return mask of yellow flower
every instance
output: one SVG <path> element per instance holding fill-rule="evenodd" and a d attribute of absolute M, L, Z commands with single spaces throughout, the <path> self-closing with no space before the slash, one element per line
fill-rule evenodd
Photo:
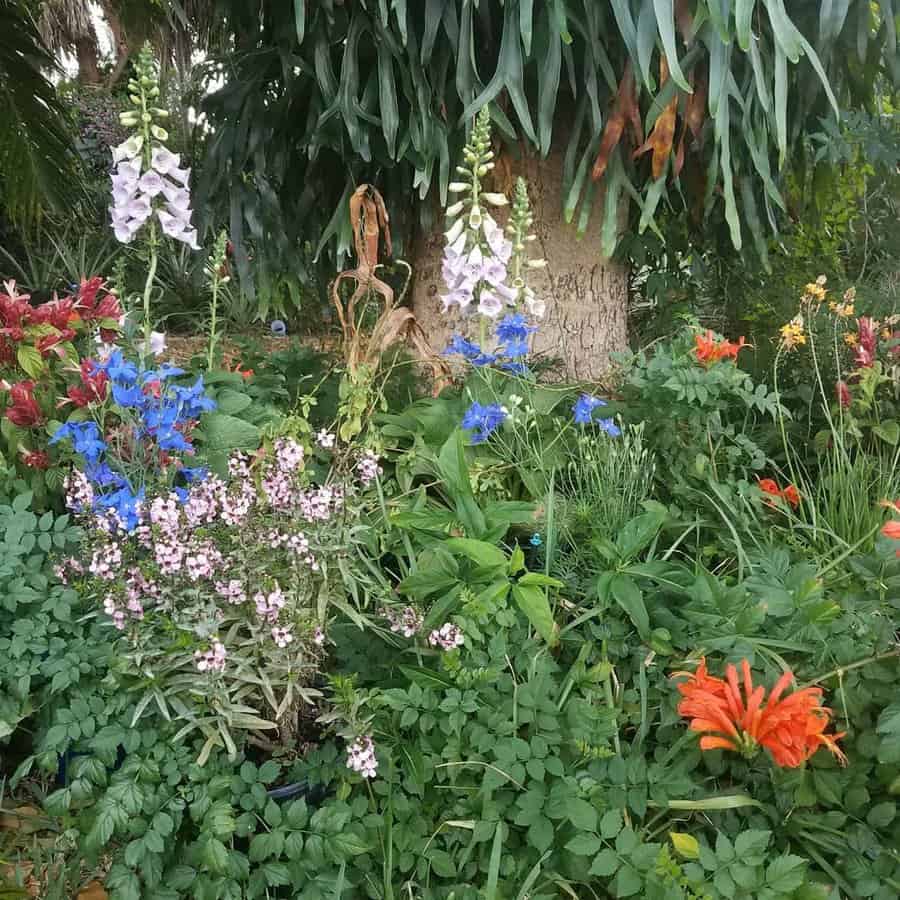
<path fill-rule="evenodd" d="M 835 302 L 833 301 L 829 303 L 829 308 L 834 314 L 840 318 L 848 318 L 854 315 L 855 311 L 854 303 L 850 302 Z"/>
<path fill-rule="evenodd" d="M 891 333 L 890 329 L 886 328 L 882 330 L 881 335 L 882 339 L 887 340 L 891 339 Z"/>
<path fill-rule="evenodd" d="M 856 347 L 858 343 L 858 336 L 854 333 L 846 333 L 844 336 L 844 340 L 847 345 L 851 347 Z"/>
<path fill-rule="evenodd" d="M 821 302 L 825 299 L 827 292 L 825 286 L 827 279 L 825 275 L 820 275 L 814 283 L 809 283 L 804 286 L 803 299 L 814 300 Z"/>
<path fill-rule="evenodd" d="M 782 326 L 780 330 L 783 348 L 790 349 L 806 343 L 806 336 L 804 330 L 804 324 L 802 316 L 798 315 L 788 323 Z"/>

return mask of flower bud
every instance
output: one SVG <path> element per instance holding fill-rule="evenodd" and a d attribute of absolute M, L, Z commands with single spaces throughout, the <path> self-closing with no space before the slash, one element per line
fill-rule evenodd
<path fill-rule="evenodd" d="M 132 103 L 137 106 L 140 106 L 142 102 L 139 96 L 133 95 L 129 95 L 129 98 Z"/>
<path fill-rule="evenodd" d="M 169 110 L 161 108 L 153 108 L 152 113 L 159 118 L 163 119 L 167 119 L 170 115 Z"/>
<path fill-rule="evenodd" d="M 152 121 L 152 116 L 148 113 L 143 113 L 140 118 L 143 123 L 148 124 Z"/>
<path fill-rule="evenodd" d="M 452 193 L 461 193 L 470 190 L 471 185 L 465 182 L 451 182 L 448 186 L 448 191 Z"/>
<path fill-rule="evenodd" d="M 159 141 L 164 142 L 168 140 L 169 136 L 168 132 L 163 128 L 156 125 L 152 125 L 150 130 L 152 135 Z"/>
<path fill-rule="evenodd" d="M 463 207 L 463 201 L 459 201 L 448 207 L 445 213 L 447 217 L 456 217 L 462 211 Z"/>
<path fill-rule="evenodd" d="M 508 205 L 508 199 L 504 194 L 496 192 L 483 192 L 481 195 L 487 202 L 496 207 L 500 207 Z"/>
<path fill-rule="evenodd" d="M 458 219 L 444 235 L 448 244 L 451 244 L 462 234 L 464 226 L 464 219 Z"/>
<path fill-rule="evenodd" d="M 472 172 L 468 169 L 462 166 L 456 166 L 455 168 L 456 172 L 467 176 L 471 176 Z"/>
<path fill-rule="evenodd" d="M 541 269 L 547 267 L 547 261 L 544 259 L 533 259 L 526 262 L 527 267 L 534 269 Z"/>
<path fill-rule="evenodd" d="M 482 220 L 482 215 L 479 206 L 473 205 L 469 215 L 469 227 L 475 229 L 480 227 Z"/>
<path fill-rule="evenodd" d="M 133 126 L 137 124 L 138 118 L 136 113 L 130 112 L 123 112 L 125 113 L 120 113 L 119 118 L 120 123 L 124 126 Z"/>

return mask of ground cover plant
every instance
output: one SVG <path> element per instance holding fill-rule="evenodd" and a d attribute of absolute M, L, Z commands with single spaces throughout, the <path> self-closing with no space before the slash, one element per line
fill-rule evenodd
<path fill-rule="evenodd" d="M 130 67 L 120 143 L 111 148 L 113 271 L 88 273 L 61 296 L 32 298 L 10 281 L 0 295 L 0 466 L 0 894 L 130 900 L 253 898 L 480 900 L 573 897 L 709 900 L 890 900 L 900 894 L 900 634 L 900 333 L 896 316 L 813 270 L 797 289 L 789 316 L 750 339 L 689 315 L 651 345 L 620 352 L 603 383 L 562 380 L 538 348 L 565 298 L 545 290 L 539 185 L 499 176 L 498 132 L 511 130 L 492 81 L 469 123 L 447 190 L 438 297 L 446 340 L 435 346 L 404 300 L 409 264 L 392 258 L 388 208 L 381 193 L 363 181 L 322 237 L 320 248 L 341 228 L 357 259 L 327 290 L 342 331 L 333 353 L 285 342 L 286 322 L 271 322 L 272 343 L 224 339 L 239 292 L 227 231 L 198 228 L 191 171 L 175 150 L 158 67 L 148 44 Z M 652 3 L 631 22 L 641 78 L 671 94 L 649 137 L 655 164 L 677 164 L 659 118 L 678 115 L 674 7 Z M 335 109 L 370 116 L 369 94 L 389 99 L 400 46 L 360 101 L 347 74 L 368 17 L 316 11 L 320 80 L 328 87 L 328 29 L 351 28 Z M 189 354 L 174 362 L 166 345 L 168 279 L 183 275 L 209 305 Z M 702 52 L 721 68 L 732 18 L 711 4 L 677 21 L 699 20 L 703 38 L 683 59 L 696 89 Z M 765 56 L 774 51 L 779 98 L 799 33 L 780 6 L 765 3 Z M 506 88 L 524 120 L 514 55 L 530 3 L 504 6 Z M 540 10 L 534 52 L 570 20 L 588 39 L 595 24 L 559 3 Z M 615 133 L 580 160 L 581 181 L 595 152 L 623 171 Z M 667 187 L 657 179 L 638 198 L 646 228 Z M 662 46 L 659 86 L 649 74 L 658 29 Z M 542 143 L 553 105 L 542 75 Z M 403 155 L 425 145 L 387 129 Z M 748 37 L 745 8 L 735 19 L 735 49 Z M 716 116 L 715 154 L 727 153 L 728 133 Z M 629 88 L 616 94 L 621 128 L 631 107 Z M 766 154 L 753 146 L 755 169 L 766 184 Z M 755 209 L 751 183 L 741 192 L 743 216 Z M 629 4 L 616 4 L 617 27 L 632 20 Z M 405 5 L 383 12 L 405 29 Z"/>

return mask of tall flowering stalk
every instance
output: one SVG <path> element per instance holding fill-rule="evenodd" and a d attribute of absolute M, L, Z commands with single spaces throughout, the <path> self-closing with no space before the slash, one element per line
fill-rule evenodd
<path fill-rule="evenodd" d="M 477 118 L 469 141 L 463 151 L 463 164 L 456 169 L 466 180 L 451 183 L 448 190 L 461 197 L 445 211 L 451 226 L 445 234 L 446 242 L 442 271 L 447 291 L 442 298 L 445 312 L 456 306 L 465 314 L 473 308 L 482 316 L 482 332 L 485 327 L 485 319 L 495 321 L 509 305 L 514 308 L 524 293 L 524 268 L 544 265 L 543 261 L 525 259 L 525 246 L 531 221 L 524 182 L 517 191 L 517 201 L 507 229 L 516 241 L 511 241 L 488 211 L 486 207 L 503 207 L 510 204 L 505 194 L 483 191 L 482 180 L 494 166 L 490 134 L 490 116 L 485 107 Z"/>
<path fill-rule="evenodd" d="M 215 351 L 219 338 L 217 327 L 217 317 L 218 295 L 221 286 L 229 280 L 227 264 L 227 235 L 223 230 L 218 237 L 213 251 L 209 258 L 207 271 L 211 292 L 210 327 L 207 358 L 207 369 L 211 371 L 214 364 Z"/>
<path fill-rule="evenodd" d="M 120 115 L 123 126 L 135 128 L 134 133 L 113 151 L 111 222 L 116 239 L 129 245 L 146 225 L 149 262 L 143 295 L 144 335 L 142 358 L 149 350 L 151 336 L 150 300 L 158 262 L 158 242 L 161 234 L 184 243 L 195 250 L 199 249 L 196 229 L 191 225 L 190 169 L 181 167 L 180 155 L 170 152 L 164 144 L 170 135 L 160 123 L 169 117 L 168 110 L 155 106 L 160 94 L 153 54 L 149 44 L 144 44 L 136 64 L 136 77 L 128 81 L 129 97 L 133 108 Z"/>

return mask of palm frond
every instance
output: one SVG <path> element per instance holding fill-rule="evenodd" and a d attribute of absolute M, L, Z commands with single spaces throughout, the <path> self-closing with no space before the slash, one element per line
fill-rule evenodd
<path fill-rule="evenodd" d="M 55 60 L 41 40 L 35 21 L 21 0 L 0 0 L 0 110 L 0 121 L 7 122 L 0 145 L 0 205 L 10 219 L 23 226 L 33 224 L 47 207 L 63 210 L 76 204 L 82 193 L 77 161 L 67 123 L 67 114 L 45 73 L 56 69 Z"/>

